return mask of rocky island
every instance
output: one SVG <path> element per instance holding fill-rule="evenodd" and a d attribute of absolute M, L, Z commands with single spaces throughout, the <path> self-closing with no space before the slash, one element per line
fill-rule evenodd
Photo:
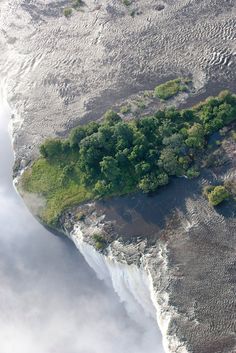
<path fill-rule="evenodd" d="M 27 205 L 45 226 L 58 230 L 71 238 L 100 278 L 109 279 L 123 301 L 129 302 L 131 312 L 130 292 L 148 314 L 156 317 L 163 336 L 165 351 L 172 353 L 234 353 L 236 349 L 235 275 L 236 267 L 236 224 L 235 215 L 236 155 L 235 120 L 236 116 L 235 79 L 235 19 L 236 9 L 234 1 L 153 1 L 92 1 L 35 1 L 11 0 L 1 2 L 1 81 L 12 110 L 12 131 L 15 154 L 15 182 Z"/>

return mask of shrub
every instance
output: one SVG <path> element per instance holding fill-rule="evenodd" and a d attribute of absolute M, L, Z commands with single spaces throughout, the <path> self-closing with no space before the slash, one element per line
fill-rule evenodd
<path fill-rule="evenodd" d="M 41 155 L 45 158 L 52 159 L 55 157 L 60 156 L 62 151 L 62 144 L 61 140 L 57 139 L 47 139 L 40 147 L 40 151 Z"/>
<path fill-rule="evenodd" d="M 130 112 L 131 112 L 131 106 L 129 105 L 125 105 L 120 108 L 120 113 L 125 114 L 126 114 Z"/>
<path fill-rule="evenodd" d="M 147 89 L 145 92 L 144 90 L 143 96 L 146 98 L 152 98 L 153 96 L 153 91 L 149 90 L 149 92 Z"/>
<path fill-rule="evenodd" d="M 121 117 L 115 112 L 113 110 L 109 110 L 104 114 L 104 118 L 105 122 L 109 124 L 110 125 L 116 124 L 117 123 L 121 121 Z"/>
<path fill-rule="evenodd" d="M 130 12 L 130 16 L 133 17 L 135 16 L 136 12 L 137 11 L 133 10 Z"/>
<path fill-rule="evenodd" d="M 95 248 L 98 250 L 103 250 L 106 246 L 106 241 L 102 235 L 98 234 L 94 234 L 93 237 L 93 238 L 95 242 Z"/>
<path fill-rule="evenodd" d="M 194 167 L 190 168 L 189 168 L 186 173 L 186 176 L 190 179 L 197 178 L 200 174 L 200 172 Z"/>
<path fill-rule="evenodd" d="M 210 203 L 214 206 L 216 206 L 223 202 L 226 199 L 230 196 L 229 192 L 227 190 L 224 186 L 215 186 L 213 190 L 208 193 L 208 199 Z"/>
<path fill-rule="evenodd" d="M 63 12 L 64 16 L 67 18 L 71 16 L 72 14 L 72 9 L 68 7 L 64 9 Z"/>
<path fill-rule="evenodd" d="M 167 82 L 156 87 L 154 91 L 154 96 L 161 99 L 166 100 L 176 95 L 180 92 L 182 91 L 186 91 L 188 87 L 187 86 L 187 85 L 182 83 L 181 80 L 182 79 L 176 79 Z"/>
<path fill-rule="evenodd" d="M 71 147 L 78 147 L 78 146 L 82 139 L 86 137 L 86 133 L 84 128 L 83 126 L 79 126 L 73 129 L 72 130 L 69 136 L 69 142 Z"/>
<path fill-rule="evenodd" d="M 73 6 L 76 10 L 77 9 L 83 5 L 83 1 L 81 0 L 74 0 Z"/>
<path fill-rule="evenodd" d="M 144 109 L 146 108 L 146 105 L 144 101 L 141 100 L 137 102 L 137 106 L 138 108 L 143 110 Z"/>

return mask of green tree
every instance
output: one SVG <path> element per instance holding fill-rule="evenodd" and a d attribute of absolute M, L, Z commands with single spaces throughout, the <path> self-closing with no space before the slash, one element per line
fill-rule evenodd
<path fill-rule="evenodd" d="M 71 148 L 72 147 L 78 147 L 82 139 L 86 137 L 86 135 L 85 130 L 83 126 L 79 126 L 75 128 L 71 131 L 71 132 L 69 136 L 69 140 Z"/>
<path fill-rule="evenodd" d="M 152 192 L 156 191 L 159 186 L 162 186 L 167 184 L 168 182 L 168 175 L 165 173 L 156 174 L 154 173 L 150 173 L 141 178 L 138 185 L 141 190 L 145 193 Z"/>
<path fill-rule="evenodd" d="M 158 120 L 153 116 L 147 116 L 142 118 L 137 121 L 137 126 L 138 130 L 140 130 L 145 136 L 153 132 L 154 129 L 158 127 Z"/>
<path fill-rule="evenodd" d="M 110 156 L 105 156 L 100 163 L 100 166 L 102 174 L 105 178 L 107 180 L 111 182 L 116 182 L 120 174 L 120 170 L 118 166 L 117 160 Z"/>
<path fill-rule="evenodd" d="M 144 161 L 141 162 L 135 165 L 135 171 L 136 173 L 139 177 L 142 176 L 146 174 L 150 171 L 151 167 L 152 166 L 148 163 Z"/>
<path fill-rule="evenodd" d="M 178 171 L 178 158 L 175 152 L 172 148 L 167 147 L 163 149 L 160 155 L 160 157 L 158 163 L 159 167 L 163 169 L 169 175 L 176 175 Z"/>
<path fill-rule="evenodd" d="M 190 109 L 186 109 L 182 111 L 181 114 L 183 120 L 186 121 L 192 121 L 195 117 L 194 111 Z"/>
<path fill-rule="evenodd" d="M 222 120 L 223 122 L 223 124 L 228 124 L 235 120 L 236 118 L 236 111 L 235 107 L 234 107 L 228 103 L 224 102 L 226 103 L 221 104 L 218 109 L 217 118 Z"/>
<path fill-rule="evenodd" d="M 181 134 L 176 133 L 168 137 L 164 137 L 163 142 L 164 145 L 169 146 L 177 150 L 180 149 L 183 144 L 183 138 Z"/>
<path fill-rule="evenodd" d="M 215 186 L 213 190 L 208 193 L 208 199 L 210 203 L 214 206 L 216 206 L 218 205 L 230 196 L 229 193 L 224 186 Z"/>
<path fill-rule="evenodd" d="M 112 188 L 112 187 L 111 183 L 108 183 L 104 180 L 98 180 L 95 184 L 94 189 L 95 193 L 100 196 L 104 196 L 110 193 Z"/>
<path fill-rule="evenodd" d="M 121 117 L 115 112 L 112 110 L 108 110 L 104 115 L 104 119 L 105 123 L 110 124 L 108 125 L 112 125 L 116 124 L 121 121 Z"/>
<path fill-rule="evenodd" d="M 115 150 L 114 141 L 114 127 L 105 124 L 105 125 L 102 124 L 99 129 L 97 135 L 100 147 L 100 149 L 104 151 L 104 155 L 106 155 L 113 154 Z"/>
<path fill-rule="evenodd" d="M 159 173 L 156 177 L 156 178 L 158 186 L 163 186 L 167 184 L 168 184 L 169 180 L 168 174 L 164 172 Z"/>
<path fill-rule="evenodd" d="M 83 125 L 83 126 L 86 136 L 89 136 L 97 132 L 100 126 L 99 122 L 95 121 L 92 121 L 88 123 L 89 124 Z"/>
<path fill-rule="evenodd" d="M 140 180 L 138 185 L 141 190 L 145 193 L 152 192 L 150 191 L 155 191 L 157 189 L 158 185 L 157 181 L 155 176 L 151 174 L 147 174 L 149 175 L 146 175 L 142 178 Z"/>
<path fill-rule="evenodd" d="M 122 150 L 126 148 L 130 148 L 132 146 L 133 142 L 133 131 L 132 127 L 128 124 L 124 122 L 120 122 L 116 124 L 114 128 L 114 137 L 113 144 L 115 141 L 116 145 L 116 149 L 117 151 Z"/>
<path fill-rule="evenodd" d="M 190 147 L 200 149 L 204 147 L 205 142 L 204 133 L 204 129 L 202 125 L 198 123 L 194 123 L 192 127 L 188 130 L 188 137 L 185 141 L 186 145 Z"/>
<path fill-rule="evenodd" d="M 40 152 L 43 157 L 48 159 L 52 159 L 56 158 L 60 156 L 62 151 L 62 144 L 61 140 L 57 139 L 47 139 L 40 147 Z"/>
<path fill-rule="evenodd" d="M 218 99 L 220 103 L 227 103 L 231 105 L 232 106 L 236 106 L 236 98 L 235 94 L 233 94 L 228 90 L 224 90 L 220 92 L 218 96 Z"/>
<path fill-rule="evenodd" d="M 200 173 L 198 169 L 196 167 L 192 167 L 188 169 L 186 173 L 186 176 L 190 179 L 192 179 L 198 177 Z"/>

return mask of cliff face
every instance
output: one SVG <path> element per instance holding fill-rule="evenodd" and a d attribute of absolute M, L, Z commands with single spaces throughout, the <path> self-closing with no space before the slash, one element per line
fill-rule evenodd
<path fill-rule="evenodd" d="M 133 263 L 128 265 L 127 261 L 131 261 L 127 256 L 127 250 L 126 246 L 118 242 L 113 243 L 109 248 L 106 254 L 102 254 L 95 250 L 93 246 L 86 242 L 83 235 L 87 233 L 88 229 L 84 229 L 82 225 L 76 224 L 73 230 L 69 235 L 79 250 L 83 255 L 89 265 L 96 273 L 99 278 L 107 282 L 119 296 L 121 301 L 125 304 L 127 310 L 131 317 L 139 322 L 143 322 L 143 315 L 150 316 L 157 320 L 163 335 L 163 345 L 166 352 L 170 352 L 170 345 L 174 352 L 186 352 L 185 348 L 180 348 L 181 344 L 177 340 L 167 336 L 167 331 L 169 319 L 164 307 L 168 305 L 166 292 L 156 291 L 153 285 L 153 279 L 150 273 L 147 258 L 144 254 L 141 255 L 140 264 Z M 160 263 L 158 267 L 160 277 L 162 270 L 161 265 L 161 261 L 165 261 L 160 248 L 158 255 Z M 137 250 L 136 255 L 140 255 Z"/>
<path fill-rule="evenodd" d="M 78 122 L 95 119 L 114 104 L 119 104 L 132 94 L 153 87 L 167 77 L 192 76 L 195 91 L 192 101 L 208 87 L 207 95 L 211 95 L 222 88 L 235 87 L 235 0 L 178 1 L 166 0 L 159 3 L 153 0 L 135 1 L 127 8 L 121 1 L 99 0 L 86 0 L 84 7 L 69 18 L 63 17 L 63 8 L 70 3 L 65 0 L 2 0 L 0 4 L 0 17 L 1 79 L 4 83 L 9 102 L 14 113 L 12 118 L 15 154 L 20 170 L 37 155 L 40 142 L 48 136 L 63 135 Z M 140 195 L 86 205 L 72 210 L 62 218 L 61 224 L 100 277 L 110 281 L 122 299 L 128 303 L 128 310 L 137 316 L 140 308 L 150 315 L 156 315 L 163 334 L 166 351 L 173 353 L 232 353 L 236 352 L 235 281 L 235 228 L 235 205 L 224 206 L 216 210 L 209 206 L 199 191 L 205 183 L 235 175 L 235 144 L 228 151 L 230 162 L 227 167 L 210 173 L 206 172 L 199 181 L 175 180 L 151 199 Z M 97 244 L 94 238 L 96 234 L 105 236 L 105 241 Z M 86 213 L 83 221 L 76 218 L 78 211 Z M 101 250 L 93 250 L 97 245 Z"/>

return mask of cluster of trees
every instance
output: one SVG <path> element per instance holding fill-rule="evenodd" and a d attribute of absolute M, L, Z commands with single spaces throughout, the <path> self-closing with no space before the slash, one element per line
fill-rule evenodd
<path fill-rule="evenodd" d="M 41 155 L 51 163 L 59 163 L 64 155 L 64 161 L 70 161 L 65 171 L 69 178 L 73 173 L 73 169 L 80 171 L 80 182 L 87 186 L 100 196 L 125 193 L 139 189 L 146 193 L 154 191 L 160 186 L 167 184 L 171 176 L 177 176 L 186 175 L 191 178 L 198 175 L 195 165 L 196 160 L 206 146 L 209 135 L 236 119 L 236 96 L 227 91 L 222 91 L 218 97 L 210 98 L 191 109 L 179 111 L 174 108 L 156 112 L 153 116 L 146 116 L 139 119 L 126 122 L 114 111 L 108 111 L 101 122 L 91 122 L 87 125 L 79 126 L 72 130 L 68 139 L 63 141 L 58 139 L 45 141 L 40 149 Z M 76 156 L 71 163 L 70 155 Z"/>

